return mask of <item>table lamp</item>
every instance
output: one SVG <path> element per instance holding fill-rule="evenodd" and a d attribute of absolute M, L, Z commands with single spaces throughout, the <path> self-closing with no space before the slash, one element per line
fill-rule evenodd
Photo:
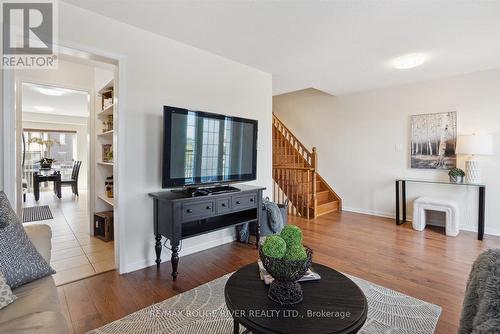
<path fill-rule="evenodd" d="M 457 141 L 457 146 L 456 153 L 458 154 L 471 156 L 465 163 L 466 183 L 481 183 L 481 173 L 479 161 L 476 158 L 477 155 L 493 155 L 493 144 L 491 135 L 481 135 L 473 134 L 471 135 L 459 135 Z"/>

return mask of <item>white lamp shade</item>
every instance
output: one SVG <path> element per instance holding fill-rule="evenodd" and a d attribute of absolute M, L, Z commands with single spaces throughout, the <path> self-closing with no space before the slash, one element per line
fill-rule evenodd
<path fill-rule="evenodd" d="M 474 135 L 459 135 L 457 140 L 457 144 L 456 153 L 464 155 L 493 155 L 493 143 L 491 135 Z"/>

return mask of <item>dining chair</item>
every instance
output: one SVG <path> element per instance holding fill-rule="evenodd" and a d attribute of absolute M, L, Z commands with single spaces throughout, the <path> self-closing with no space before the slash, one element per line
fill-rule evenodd
<path fill-rule="evenodd" d="M 77 196 L 79 196 L 78 189 L 78 181 L 79 173 L 82 162 L 83 161 L 75 161 L 72 171 L 71 178 L 67 180 L 61 180 L 61 186 L 66 186 L 70 185 L 72 188 L 72 193 Z"/>

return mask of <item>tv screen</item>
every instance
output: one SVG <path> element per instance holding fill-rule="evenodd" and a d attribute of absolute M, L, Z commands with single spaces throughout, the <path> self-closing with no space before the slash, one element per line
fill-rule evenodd
<path fill-rule="evenodd" d="M 215 183 L 226 183 L 240 181 L 256 180 L 257 150 L 257 121 L 236 117 L 166 106 L 164 106 L 164 136 L 163 169 L 163 188 L 186 186 L 194 186 Z"/>

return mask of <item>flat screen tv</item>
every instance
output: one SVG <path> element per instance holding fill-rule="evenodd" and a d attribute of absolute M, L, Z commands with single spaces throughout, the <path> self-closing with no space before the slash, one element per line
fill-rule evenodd
<path fill-rule="evenodd" d="M 254 120 L 168 106 L 164 106 L 164 138 L 162 184 L 163 188 L 186 187 L 199 187 L 203 185 L 255 180 L 256 176 L 257 156 L 257 133 L 258 121 Z"/>

